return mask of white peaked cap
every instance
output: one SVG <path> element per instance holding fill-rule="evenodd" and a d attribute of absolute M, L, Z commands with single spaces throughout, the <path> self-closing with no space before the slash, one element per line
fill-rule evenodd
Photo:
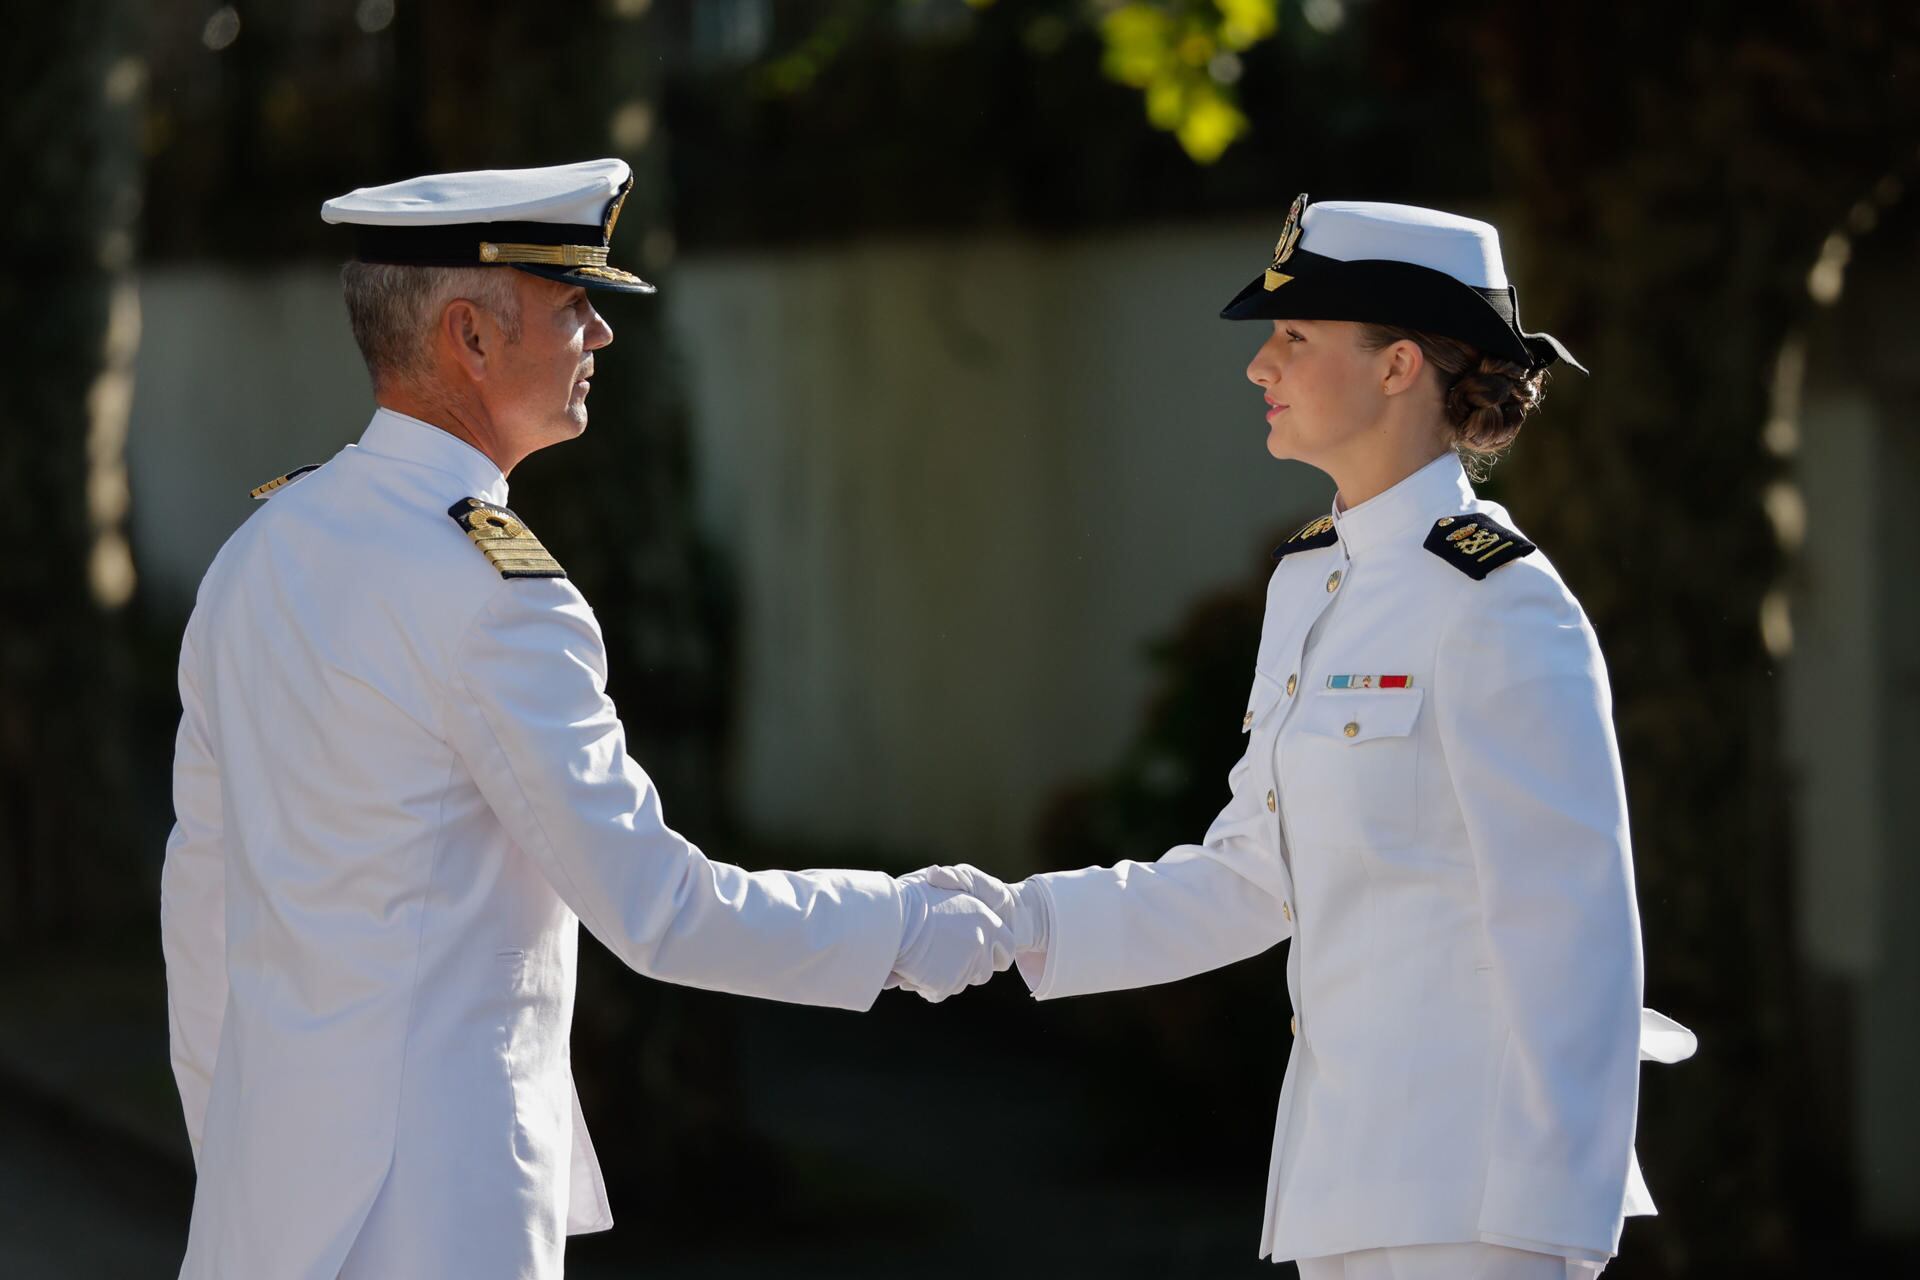
<path fill-rule="evenodd" d="M 535 275 L 583 287 L 626 292 L 653 292 L 653 285 L 609 262 L 611 234 L 634 179 L 625 161 L 613 158 L 549 167 L 435 174 L 353 191 L 323 203 L 322 220 L 354 227 L 360 261 L 440 267 L 510 266 Z"/>
<path fill-rule="evenodd" d="M 1485 222 L 1433 209 L 1390 203 L 1326 201 L 1307 205 L 1301 220 L 1300 248 L 1341 261 L 1380 259 L 1406 262 L 1436 270 L 1482 290 L 1508 288 L 1496 228 Z"/>
<path fill-rule="evenodd" d="M 610 158 L 556 166 L 507 170 L 486 170 L 428 175 L 373 187 L 360 188 L 324 202 L 320 214 L 327 223 L 378 226 L 432 226 L 505 221 L 600 226 L 610 201 L 627 185 L 632 173 L 624 160 Z"/>

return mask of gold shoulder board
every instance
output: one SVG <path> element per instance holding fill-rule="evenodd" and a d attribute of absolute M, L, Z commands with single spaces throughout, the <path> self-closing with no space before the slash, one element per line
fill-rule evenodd
<path fill-rule="evenodd" d="M 503 578 L 565 578 L 565 572 L 528 528 L 510 509 L 468 496 L 449 508 L 449 514 Z"/>
<path fill-rule="evenodd" d="M 250 497 L 255 500 L 261 500 L 298 479 L 318 469 L 321 464 L 308 464 L 291 471 L 250 490 Z"/>

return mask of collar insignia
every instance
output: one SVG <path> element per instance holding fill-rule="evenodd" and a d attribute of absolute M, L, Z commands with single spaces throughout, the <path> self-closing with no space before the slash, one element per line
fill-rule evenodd
<path fill-rule="evenodd" d="M 1277 561 L 1295 552 L 1320 548 L 1332 545 L 1339 540 L 1331 514 L 1313 520 L 1297 531 L 1272 552 L 1273 558 Z"/>
<path fill-rule="evenodd" d="M 1538 549 L 1518 534 L 1481 514 L 1470 513 L 1440 518 L 1424 540 L 1425 548 L 1474 580 L 1483 580 L 1493 571 Z"/>

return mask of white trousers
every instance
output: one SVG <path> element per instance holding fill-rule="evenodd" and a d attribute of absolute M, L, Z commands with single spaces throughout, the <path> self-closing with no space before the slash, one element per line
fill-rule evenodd
<path fill-rule="evenodd" d="M 1384 1248 L 1296 1260 L 1301 1280 L 1596 1280 L 1605 1264 L 1479 1243 L 1421 1245 Z"/>

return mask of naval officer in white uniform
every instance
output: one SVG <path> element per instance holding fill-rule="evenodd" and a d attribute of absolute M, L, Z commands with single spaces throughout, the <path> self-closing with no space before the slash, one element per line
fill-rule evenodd
<path fill-rule="evenodd" d="M 858 1010 L 892 984 L 939 998 L 1011 962 L 1007 927 L 975 899 L 866 871 L 750 872 L 710 859 L 672 829 L 606 695 L 606 650 L 592 609 L 507 502 L 507 475 L 526 454 L 581 433 L 596 355 L 613 337 L 586 290 L 652 291 L 607 260 L 609 238 L 632 176 L 614 159 L 548 169 L 440 175 L 352 193 L 326 203 L 324 218 L 356 227 L 359 258 L 343 272 L 348 308 L 381 405 L 356 446 L 255 491 L 266 502 L 224 545 L 202 583 L 182 644 L 174 828 L 166 851 L 161 900 L 173 1063 L 199 1174 L 182 1277 L 198 1280 L 542 1280 L 560 1276 L 566 1235 L 610 1227 L 611 1213 L 571 1079 L 569 1051 L 578 923 L 644 975 L 703 988 Z"/>
<path fill-rule="evenodd" d="M 1691 1054 L 1691 1033 L 1641 1006 L 1642 960 L 1625 800 L 1604 663 L 1592 626 L 1548 559 L 1519 533 L 1507 510 L 1477 498 L 1468 477 L 1511 442 L 1555 361 L 1573 362 L 1556 339 L 1522 331 L 1493 226 L 1432 210 L 1370 203 L 1297 201 L 1270 264 L 1222 312 L 1269 329 L 1246 374 L 1265 393 L 1269 453 L 1317 466 L 1338 484 L 1333 508 L 1278 548 L 1229 801 L 1203 839 L 1151 861 L 1037 876 L 1010 887 L 971 867 L 929 869 L 930 883 L 973 890 L 1014 923 L 1019 965 L 1041 1000 L 1168 982 L 1252 956 L 1291 937 L 1286 973 L 1294 1040 L 1280 1100 L 1260 1254 L 1297 1262 L 1304 1280 L 1558 1280 L 1596 1275 L 1618 1246 L 1623 1216 L 1654 1211 L 1633 1156 L 1639 1060 Z"/>

